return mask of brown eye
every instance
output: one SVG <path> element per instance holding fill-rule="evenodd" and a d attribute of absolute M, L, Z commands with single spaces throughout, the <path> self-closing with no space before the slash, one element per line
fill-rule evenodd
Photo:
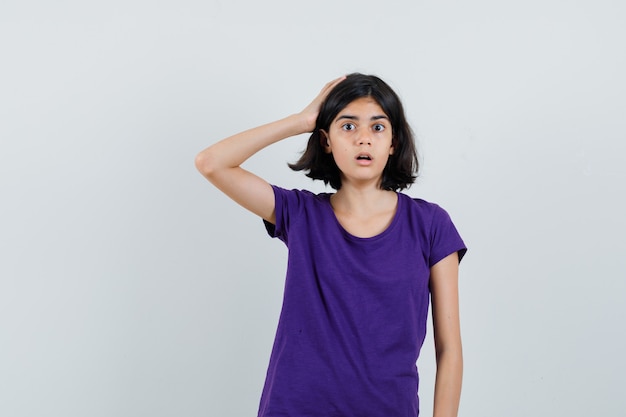
<path fill-rule="evenodd" d="M 345 131 L 351 131 L 355 129 L 355 125 L 352 123 L 346 123 L 342 125 L 342 129 Z"/>
<path fill-rule="evenodd" d="M 377 132 L 381 132 L 385 130 L 385 126 L 382 124 L 376 124 L 373 126 L 373 130 Z"/>

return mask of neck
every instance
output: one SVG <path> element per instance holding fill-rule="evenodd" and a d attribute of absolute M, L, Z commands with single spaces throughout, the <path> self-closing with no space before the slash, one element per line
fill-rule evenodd
<path fill-rule="evenodd" d="M 342 184 L 342 188 L 334 194 L 331 199 L 333 207 L 336 211 L 349 212 L 358 215 L 368 215 L 383 210 L 387 210 L 391 207 L 395 207 L 397 200 L 397 196 L 395 192 L 381 189 L 377 186 L 356 186 L 352 183 Z"/>

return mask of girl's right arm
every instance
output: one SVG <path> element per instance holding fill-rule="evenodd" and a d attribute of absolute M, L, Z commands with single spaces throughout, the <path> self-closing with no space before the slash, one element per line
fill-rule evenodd
<path fill-rule="evenodd" d="M 317 97 L 301 112 L 271 123 L 248 130 L 222 140 L 210 146 L 198 154 L 195 161 L 196 168 L 214 185 L 240 205 L 270 222 L 275 224 L 275 207 L 273 190 L 268 182 L 252 173 L 241 168 L 241 164 L 250 157 L 262 149 L 285 138 L 312 131 L 315 127 L 315 123 L 321 104 L 329 92 L 346 77 L 342 77 L 327 83 Z"/>

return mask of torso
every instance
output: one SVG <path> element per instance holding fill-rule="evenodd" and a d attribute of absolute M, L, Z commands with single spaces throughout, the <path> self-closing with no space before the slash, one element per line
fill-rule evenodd
<path fill-rule="evenodd" d="M 430 265 L 463 245 L 447 214 L 436 205 L 401 194 L 379 194 L 366 201 L 374 202 L 367 211 L 363 205 L 344 205 L 340 199 L 335 206 L 356 208 L 361 215 L 334 209 L 329 193 L 318 194 L 274 187 L 276 202 L 276 224 L 266 224 L 271 236 L 281 238 L 289 250 L 283 305 L 259 409 L 259 416 L 272 417 L 291 415 L 318 417 L 333 417 L 351 415 L 371 415 L 391 417 L 418 416 L 419 410 L 417 359 L 426 334 L 429 300 Z"/>

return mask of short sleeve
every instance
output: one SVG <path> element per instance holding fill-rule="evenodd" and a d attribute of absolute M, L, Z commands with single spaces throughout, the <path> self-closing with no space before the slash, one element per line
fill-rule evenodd
<path fill-rule="evenodd" d="M 459 263 L 467 251 L 466 246 L 447 212 L 439 206 L 435 205 L 436 209 L 433 216 L 433 220 L 431 226 L 431 246 L 429 262 L 429 267 L 431 267 L 452 253 L 458 252 Z"/>
<path fill-rule="evenodd" d="M 275 225 L 263 219 L 267 233 L 274 238 L 278 238 L 288 244 L 288 236 L 291 220 L 296 217 L 297 213 L 301 208 L 302 204 L 301 192 L 297 190 L 287 190 L 277 186 L 271 185 L 274 191 L 275 205 Z"/>

